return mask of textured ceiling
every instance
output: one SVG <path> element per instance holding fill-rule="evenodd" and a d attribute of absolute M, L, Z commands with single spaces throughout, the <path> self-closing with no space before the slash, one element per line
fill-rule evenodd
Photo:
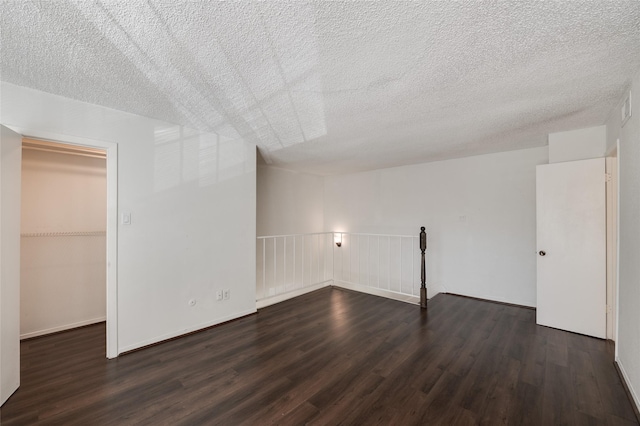
<path fill-rule="evenodd" d="M 603 124 L 640 65 L 640 1 L 492 2 L 287 2 L 107 1 L 0 1 L 1 79 L 7 82 L 256 143 L 266 161 L 281 167 L 323 174 L 340 173 L 545 145 L 550 132 Z"/>

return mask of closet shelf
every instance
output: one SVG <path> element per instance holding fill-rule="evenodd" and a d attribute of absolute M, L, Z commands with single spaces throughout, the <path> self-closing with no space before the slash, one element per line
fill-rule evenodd
<path fill-rule="evenodd" d="M 21 233 L 21 237 L 73 237 L 96 236 L 105 236 L 107 231 L 69 231 L 67 232 L 47 232 L 25 233 Z"/>

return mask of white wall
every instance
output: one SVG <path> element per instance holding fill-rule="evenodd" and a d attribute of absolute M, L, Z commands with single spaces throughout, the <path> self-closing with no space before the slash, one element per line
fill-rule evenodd
<path fill-rule="evenodd" d="M 42 132 L 59 135 L 58 139 L 64 142 L 65 136 L 118 143 L 118 211 L 131 213 L 132 224 L 118 226 L 117 280 L 118 284 L 118 347 L 120 352 L 129 350 L 244 315 L 255 311 L 256 162 L 256 146 L 214 134 L 201 133 L 167 123 L 88 104 L 2 82 L 1 119 L 3 124 L 22 129 L 28 137 Z M 216 289 L 231 289 L 231 300 L 218 302 L 215 297 Z M 191 298 L 197 302 L 193 307 L 188 304 Z"/>
<path fill-rule="evenodd" d="M 529 306 L 536 305 L 536 269 L 535 166 L 549 161 L 547 147 L 533 149 L 478 156 L 454 160 L 422 164 L 326 178 L 324 219 L 326 231 L 344 231 L 362 233 L 417 235 L 421 226 L 425 226 L 428 234 L 427 267 L 427 285 L 430 297 L 439 291 L 444 291 Z"/>
<path fill-rule="evenodd" d="M 326 286 L 331 284 L 333 236 L 323 235 L 294 236 L 290 234 L 312 234 L 324 231 L 324 178 L 316 175 L 290 171 L 266 165 L 259 164 L 257 171 L 257 236 L 291 235 L 283 238 L 260 238 L 257 242 L 256 253 L 257 275 L 256 288 L 259 308 Z"/>
<path fill-rule="evenodd" d="M 4 403 L 18 387 L 20 382 L 19 312 L 20 284 L 20 263 L 19 259 L 20 245 L 20 192 L 21 140 L 19 136 L 3 126 L 0 126 L 0 406 Z"/>
<path fill-rule="evenodd" d="M 22 339 L 106 320 L 106 159 L 24 149 L 22 161 L 21 263 L 20 332 Z M 78 235 L 78 233 L 92 233 L 95 235 Z M 64 233 L 76 233 L 68 237 Z"/>
<path fill-rule="evenodd" d="M 604 157 L 606 149 L 606 125 L 549 134 L 549 163 L 572 161 Z"/>
<path fill-rule="evenodd" d="M 620 145 L 618 153 L 619 183 L 619 245 L 618 260 L 619 264 L 618 287 L 618 329 L 616 346 L 617 360 L 625 378 L 634 395 L 636 404 L 640 410 L 640 261 L 640 197 L 640 72 L 632 81 L 632 116 L 621 129 L 620 108 L 614 109 L 607 123 L 607 141 L 610 148 L 619 137 Z"/>
<path fill-rule="evenodd" d="M 259 236 L 323 232 L 324 228 L 323 212 L 324 200 L 324 179 L 320 176 L 285 170 L 260 164 L 257 171 L 257 231 Z"/>

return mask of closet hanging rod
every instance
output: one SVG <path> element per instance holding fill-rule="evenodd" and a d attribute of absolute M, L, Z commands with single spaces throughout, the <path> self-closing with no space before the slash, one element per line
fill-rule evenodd
<path fill-rule="evenodd" d="M 57 143 L 46 141 L 23 138 L 22 148 L 30 150 L 56 153 L 81 156 L 95 158 L 106 159 L 106 152 L 102 150 L 93 148 Z"/>
<path fill-rule="evenodd" d="M 25 233 L 21 233 L 21 237 L 69 237 L 92 236 L 105 236 L 107 231 L 69 231 L 67 232 L 43 232 Z"/>

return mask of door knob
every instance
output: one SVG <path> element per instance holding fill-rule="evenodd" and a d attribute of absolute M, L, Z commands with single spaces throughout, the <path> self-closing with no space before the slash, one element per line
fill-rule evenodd
<path fill-rule="evenodd" d="M 539 255 L 541 256 L 545 256 L 546 254 L 546 252 L 541 250 L 540 252 L 539 250 Z"/>

